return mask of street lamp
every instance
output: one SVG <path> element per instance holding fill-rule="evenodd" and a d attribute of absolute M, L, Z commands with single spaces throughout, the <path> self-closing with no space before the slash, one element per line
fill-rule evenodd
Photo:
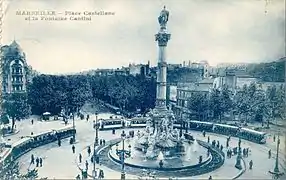
<path fill-rule="evenodd" d="M 278 134 L 277 147 L 277 152 L 276 157 L 274 170 L 273 171 L 269 171 L 269 173 L 273 174 L 274 178 L 277 179 L 285 173 L 279 171 L 279 161 L 278 163 L 279 158 L 278 160 L 279 149 L 280 139 Z"/>
<path fill-rule="evenodd" d="M 182 114 L 184 113 L 182 113 L 183 109 L 180 114 L 180 121 L 181 125 L 180 126 L 180 134 L 179 134 L 181 138 L 183 133 L 183 131 L 182 133 L 183 129 L 183 118 Z"/>
<path fill-rule="evenodd" d="M 96 120 L 95 125 L 96 131 L 95 144 L 98 145 L 98 127 L 99 129 L 98 124 L 98 114 L 96 111 L 95 116 L 96 114 Z"/>
<path fill-rule="evenodd" d="M 92 156 L 93 160 L 93 179 L 96 179 L 96 169 L 95 171 L 96 167 L 95 168 L 96 164 L 95 166 L 96 162 L 96 146 L 98 146 L 98 126 L 97 117 L 98 113 L 96 111 L 95 116 L 96 114 L 96 120 L 94 126 L 93 124 L 93 128 L 95 128 L 96 132 L 94 143 L 93 154 L 93 158 Z"/>
<path fill-rule="evenodd" d="M 118 148 L 118 144 L 116 144 L 116 155 L 120 157 L 121 165 L 122 163 L 121 172 L 121 180 L 125 180 L 125 176 L 124 163 L 125 158 L 129 158 L 131 155 L 131 145 L 128 146 L 128 149 L 130 150 L 125 150 L 124 143 L 126 136 L 125 132 L 123 130 L 121 134 L 122 144 L 122 148 L 120 151 Z"/>
<path fill-rule="evenodd" d="M 74 130 L 73 135 L 73 139 L 72 143 L 75 143 L 75 136 L 76 130 L 75 129 L 75 125 L 74 112 L 72 112 L 73 128 L 73 132 Z"/>

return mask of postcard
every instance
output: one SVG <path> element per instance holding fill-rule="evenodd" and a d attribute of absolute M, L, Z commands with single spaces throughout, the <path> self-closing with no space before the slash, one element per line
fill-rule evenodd
<path fill-rule="evenodd" d="M 1 95 L 0 128 L 0 177 L 4 179 L 85 179 L 211 179 L 286 179 L 286 161 L 285 60 L 285 0 L 119 0 L 0 0 Z"/>

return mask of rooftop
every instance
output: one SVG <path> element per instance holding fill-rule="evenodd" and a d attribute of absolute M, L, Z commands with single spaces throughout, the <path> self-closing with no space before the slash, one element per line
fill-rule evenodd
<path fill-rule="evenodd" d="M 204 79 L 201 81 L 197 83 L 201 84 L 213 84 L 214 80 L 215 79 L 207 78 L 205 79 Z"/>

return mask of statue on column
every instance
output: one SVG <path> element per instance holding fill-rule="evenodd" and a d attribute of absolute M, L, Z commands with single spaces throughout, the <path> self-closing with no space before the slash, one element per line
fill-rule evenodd
<path fill-rule="evenodd" d="M 166 8 L 164 5 L 164 8 L 161 12 L 159 18 L 158 16 L 158 21 L 161 27 L 162 25 L 162 27 L 166 26 L 166 25 L 168 21 L 169 13 L 170 12 L 165 9 Z"/>

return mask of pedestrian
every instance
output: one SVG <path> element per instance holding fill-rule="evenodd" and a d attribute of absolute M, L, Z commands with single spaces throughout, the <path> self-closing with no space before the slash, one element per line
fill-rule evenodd
<path fill-rule="evenodd" d="M 206 135 L 206 132 L 204 130 L 203 132 L 203 137 L 207 136 Z"/>
<path fill-rule="evenodd" d="M 88 152 L 88 156 L 90 156 L 91 153 L 91 149 L 89 145 L 87 151 Z"/>
<path fill-rule="evenodd" d="M 33 126 L 34 121 L 32 118 L 31 123 Z"/>
<path fill-rule="evenodd" d="M 91 156 L 91 160 L 90 158 L 92 164 L 94 161 L 94 156 Z"/>
<path fill-rule="evenodd" d="M 202 163 L 202 156 L 199 156 L 199 164 Z"/>
<path fill-rule="evenodd" d="M 34 164 L 35 158 L 34 160 L 34 155 L 32 153 L 31 157 L 31 161 L 30 164 Z"/>
<path fill-rule="evenodd" d="M 212 146 L 215 147 L 216 141 L 214 139 L 212 142 Z"/>
<path fill-rule="evenodd" d="M 36 167 L 39 167 L 39 158 L 37 156 L 36 161 Z"/>
<path fill-rule="evenodd" d="M 101 169 L 100 168 L 99 175 L 100 180 L 102 178 L 103 180 L 104 176 L 104 171 Z"/>
<path fill-rule="evenodd" d="M 76 180 L 80 180 L 81 179 L 79 173 L 76 177 Z"/>
<path fill-rule="evenodd" d="M 105 147 L 105 139 L 103 139 L 103 144 Z"/>
<path fill-rule="evenodd" d="M 59 137 L 58 139 L 58 145 L 60 148 L 61 145 L 61 141 Z"/>
<path fill-rule="evenodd" d="M 96 163 L 99 164 L 99 156 L 96 156 L 95 160 L 96 158 Z"/>
<path fill-rule="evenodd" d="M 88 161 L 86 159 L 86 164 L 85 162 L 86 167 L 86 171 L 88 171 Z"/>
<path fill-rule="evenodd" d="M 75 153 L 75 147 L 76 146 L 72 145 L 72 152 Z"/>
<path fill-rule="evenodd" d="M 221 144 L 220 146 L 220 150 L 222 151 L 223 150 L 223 146 Z"/>
<path fill-rule="evenodd" d="M 164 161 L 160 160 L 159 165 L 160 168 L 164 167 L 163 166 L 163 162 Z"/>
<path fill-rule="evenodd" d="M 79 163 L 83 162 L 82 161 L 82 156 L 80 152 L 79 154 Z"/>
<path fill-rule="evenodd" d="M 102 144 L 102 139 L 100 139 L 100 147 Z"/>
<path fill-rule="evenodd" d="M 249 169 L 251 170 L 253 166 L 253 162 L 252 159 L 249 163 Z"/>
<path fill-rule="evenodd" d="M 40 167 L 42 167 L 43 160 L 41 159 L 43 158 L 39 158 Z"/>
<path fill-rule="evenodd" d="M 276 138 L 275 134 L 273 137 L 273 142 L 275 142 Z"/>
<path fill-rule="evenodd" d="M 210 137 L 208 135 L 207 142 L 210 143 Z"/>
<path fill-rule="evenodd" d="M 112 134 L 115 134 L 115 129 L 112 129 Z"/>
<path fill-rule="evenodd" d="M 268 152 L 268 157 L 270 160 L 271 156 L 271 148 Z"/>
<path fill-rule="evenodd" d="M 241 147 L 241 139 L 239 137 L 238 146 L 239 147 Z"/>
<path fill-rule="evenodd" d="M 208 180 L 212 180 L 212 176 L 209 176 Z"/>

